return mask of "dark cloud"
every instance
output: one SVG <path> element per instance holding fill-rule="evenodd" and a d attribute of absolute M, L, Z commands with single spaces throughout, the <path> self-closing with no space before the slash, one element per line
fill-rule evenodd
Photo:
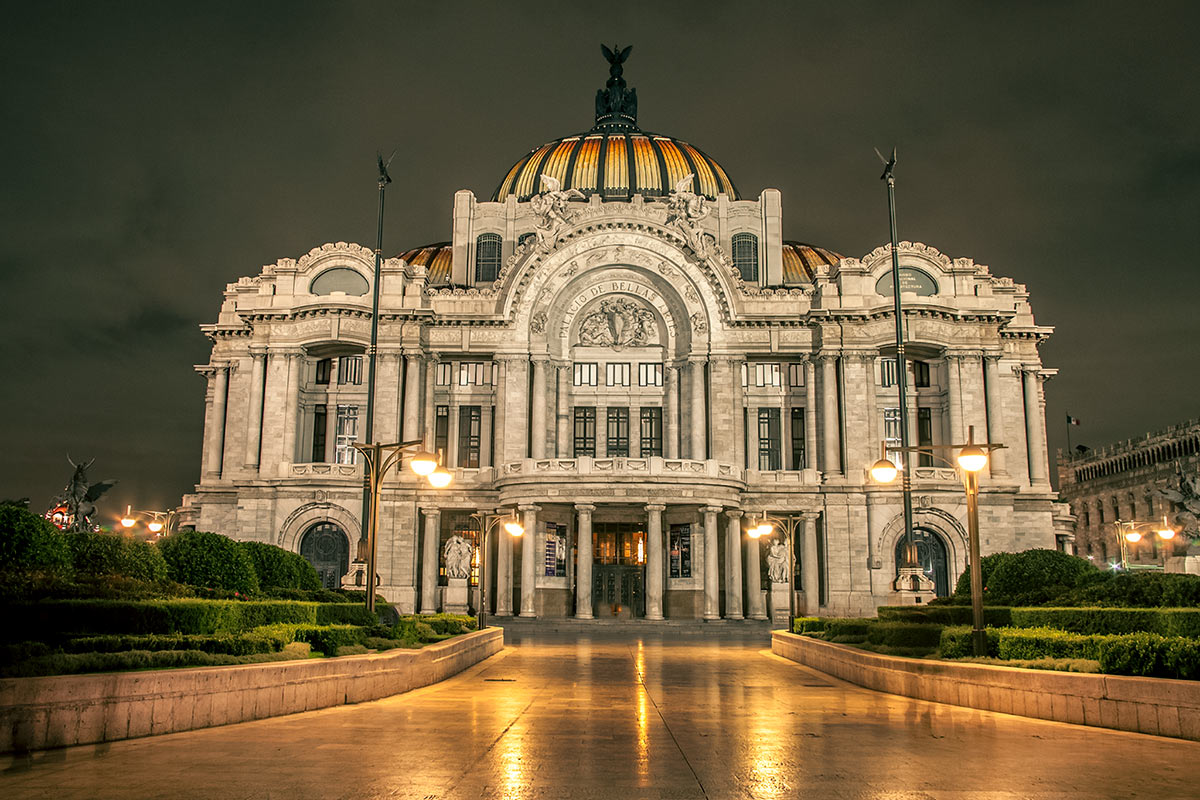
<path fill-rule="evenodd" d="M 786 235 L 859 256 L 886 240 L 886 208 L 872 147 L 899 146 L 900 235 L 976 261 L 1029 286 L 1039 322 L 1057 327 L 1042 356 L 1062 373 L 1047 386 L 1051 444 L 1062 445 L 1065 410 L 1085 420 L 1074 439 L 1097 445 L 1195 416 L 1200 369 L 1193 309 L 1200 285 L 1192 263 L 1195 220 L 1200 218 L 1200 109 L 1193 99 L 1200 63 L 1193 39 L 1200 8 L 1191 3 L 827 4 L 741 3 L 259 3 L 249 4 L 27 4 L 7 10 L 0 51 L 7 92 L 0 114 L 5 191 L 0 192 L 0 355 L 9 370 L 0 390 L 0 495 L 29 495 L 43 503 L 68 477 L 65 453 L 96 458 L 99 472 L 122 479 L 110 503 L 166 506 L 195 481 L 199 465 L 203 383 L 191 366 L 207 361 L 207 342 L 195 326 L 214 320 L 225 283 L 330 240 L 374 240 L 374 151 L 396 147 L 385 247 L 391 251 L 448 238 L 452 192 L 463 187 L 489 197 L 509 165 L 535 144 L 590 126 L 594 91 L 606 77 L 597 42 L 635 44 L 626 74 L 639 93 L 643 127 L 688 139 L 721 161 L 745 195 L 773 186 L 784 192 Z"/>

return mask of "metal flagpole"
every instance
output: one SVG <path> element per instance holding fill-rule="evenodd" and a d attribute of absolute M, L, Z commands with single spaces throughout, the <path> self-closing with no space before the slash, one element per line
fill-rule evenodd
<path fill-rule="evenodd" d="M 1066 428 L 1068 448 L 1068 458 L 1073 454 L 1073 450 L 1071 438 L 1071 428 L 1073 424 L 1073 418 L 1068 412 L 1066 415 Z"/>
<path fill-rule="evenodd" d="M 908 420 L 907 383 L 907 372 L 904 325 L 901 298 L 898 251 L 898 239 L 895 206 L 895 181 L 893 172 L 896 161 L 896 151 L 894 147 L 890 160 L 885 160 L 877 149 L 876 153 L 886 165 L 880 179 L 886 181 L 890 221 L 892 267 L 896 346 L 896 364 L 899 410 L 899 424 L 902 453 L 905 461 L 901 474 L 902 486 L 905 551 L 903 567 L 914 568 L 919 566 L 913 538 L 913 521 L 911 479 L 912 454 L 906 450 L 910 445 Z"/>

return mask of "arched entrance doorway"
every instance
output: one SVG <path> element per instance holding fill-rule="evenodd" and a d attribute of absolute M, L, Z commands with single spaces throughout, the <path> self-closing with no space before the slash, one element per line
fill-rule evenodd
<path fill-rule="evenodd" d="M 950 595 L 948 560 L 948 549 L 941 536 L 928 528 L 914 527 L 913 535 L 920 564 L 925 574 L 934 582 L 936 595 L 941 598 Z M 897 571 L 904 558 L 905 539 L 901 535 L 897 541 L 895 555 Z"/>
<path fill-rule="evenodd" d="M 323 586 L 329 589 L 336 589 L 340 587 L 342 577 L 347 573 L 349 564 L 349 539 L 338 526 L 330 522 L 320 522 L 310 527 L 301 537 L 299 553 L 311 563 L 321 579 Z"/>

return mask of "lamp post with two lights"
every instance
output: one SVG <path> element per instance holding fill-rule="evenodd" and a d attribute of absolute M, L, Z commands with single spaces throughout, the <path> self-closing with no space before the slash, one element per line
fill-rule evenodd
<path fill-rule="evenodd" d="M 525 533 L 524 528 L 518 519 L 515 508 L 507 514 L 490 514 L 483 512 L 475 512 L 470 515 L 480 527 L 480 539 L 477 547 L 479 570 L 479 606 L 477 610 L 477 629 L 482 630 L 487 627 L 487 599 L 486 594 L 488 537 L 492 531 L 501 526 L 510 536 L 519 537 Z"/>

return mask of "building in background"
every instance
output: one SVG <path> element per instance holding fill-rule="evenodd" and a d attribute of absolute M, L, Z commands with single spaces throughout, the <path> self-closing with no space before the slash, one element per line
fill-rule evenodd
<path fill-rule="evenodd" d="M 378 441 L 423 438 L 456 475 L 450 489 L 435 493 L 406 472 L 388 477 L 383 493 L 379 553 L 380 591 L 406 612 L 438 610 L 441 543 L 481 509 L 517 508 L 528 532 L 520 540 L 502 539 L 488 561 L 496 615 L 763 618 L 765 543 L 743 535 L 748 516 L 764 511 L 801 517 L 795 537 L 797 607 L 810 613 L 859 615 L 892 600 L 903 527 L 899 489 L 869 479 L 882 440 L 898 440 L 897 380 L 911 386 L 911 429 L 921 444 L 962 442 L 973 425 L 977 439 L 1003 442 L 981 480 L 980 519 L 984 552 L 1053 546 L 1064 515 L 1049 482 L 1043 403 L 1044 369 L 1037 348 L 1053 331 L 1035 322 L 1026 288 L 967 258 L 951 258 L 928 245 L 904 242 L 899 249 L 912 361 L 903 376 L 895 368 L 889 246 L 856 258 L 784 238 L 783 201 L 777 189 L 745 197 L 718 162 L 684 140 L 642 131 L 619 65 L 598 98 L 594 127 L 535 147 L 498 175 L 498 190 L 486 201 L 465 190 L 455 194 L 450 240 L 408 250 L 383 264 L 375 431 Z M 364 357 L 370 330 L 373 251 L 336 242 L 269 265 L 227 287 L 217 321 L 202 328 L 212 342 L 211 360 L 197 369 L 208 379 L 202 478 L 185 505 L 196 527 L 300 551 L 333 584 L 362 572 L 350 562 L 360 530 L 362 469 L 350 444 L 359 439 L 366 397 Z M 912 467 L 918 544 L 927 573 L 943 595 L 966 567 L 965 497 L 956 470 L 923 456 Z M 882 191 L 879 206 L 861 225 L 886 230 Z"/>
<path fill-rule="evenodd" d="M 1177 517 L 1184 509 L 1164 495 L 1163 490 L 1177 488 L 1180 476 L 1193 477 L 1200 473 L 1200 420 L 1193 420 L 1133 439 L 1092 450 L 1083 448 L 1069 454 L 1058 450 L 1059 491 L 1063 500 L 1069 503 L 1075 518 L 1075 539 L 1078 554 L 1106 563 L 1120 562 L 1121 548 L 1115 521 L 1154 522 L 1166 515 L 1170 524 L 1177 524 Z M 1186 555 L 1189 538 L 1184 534 L 1166 542 L 1153 535 L 1146 535 L 1140 542 L 1128 545 L 1129 560 L 1138 564 L 1160 564 L 1168 557 Z"/>

